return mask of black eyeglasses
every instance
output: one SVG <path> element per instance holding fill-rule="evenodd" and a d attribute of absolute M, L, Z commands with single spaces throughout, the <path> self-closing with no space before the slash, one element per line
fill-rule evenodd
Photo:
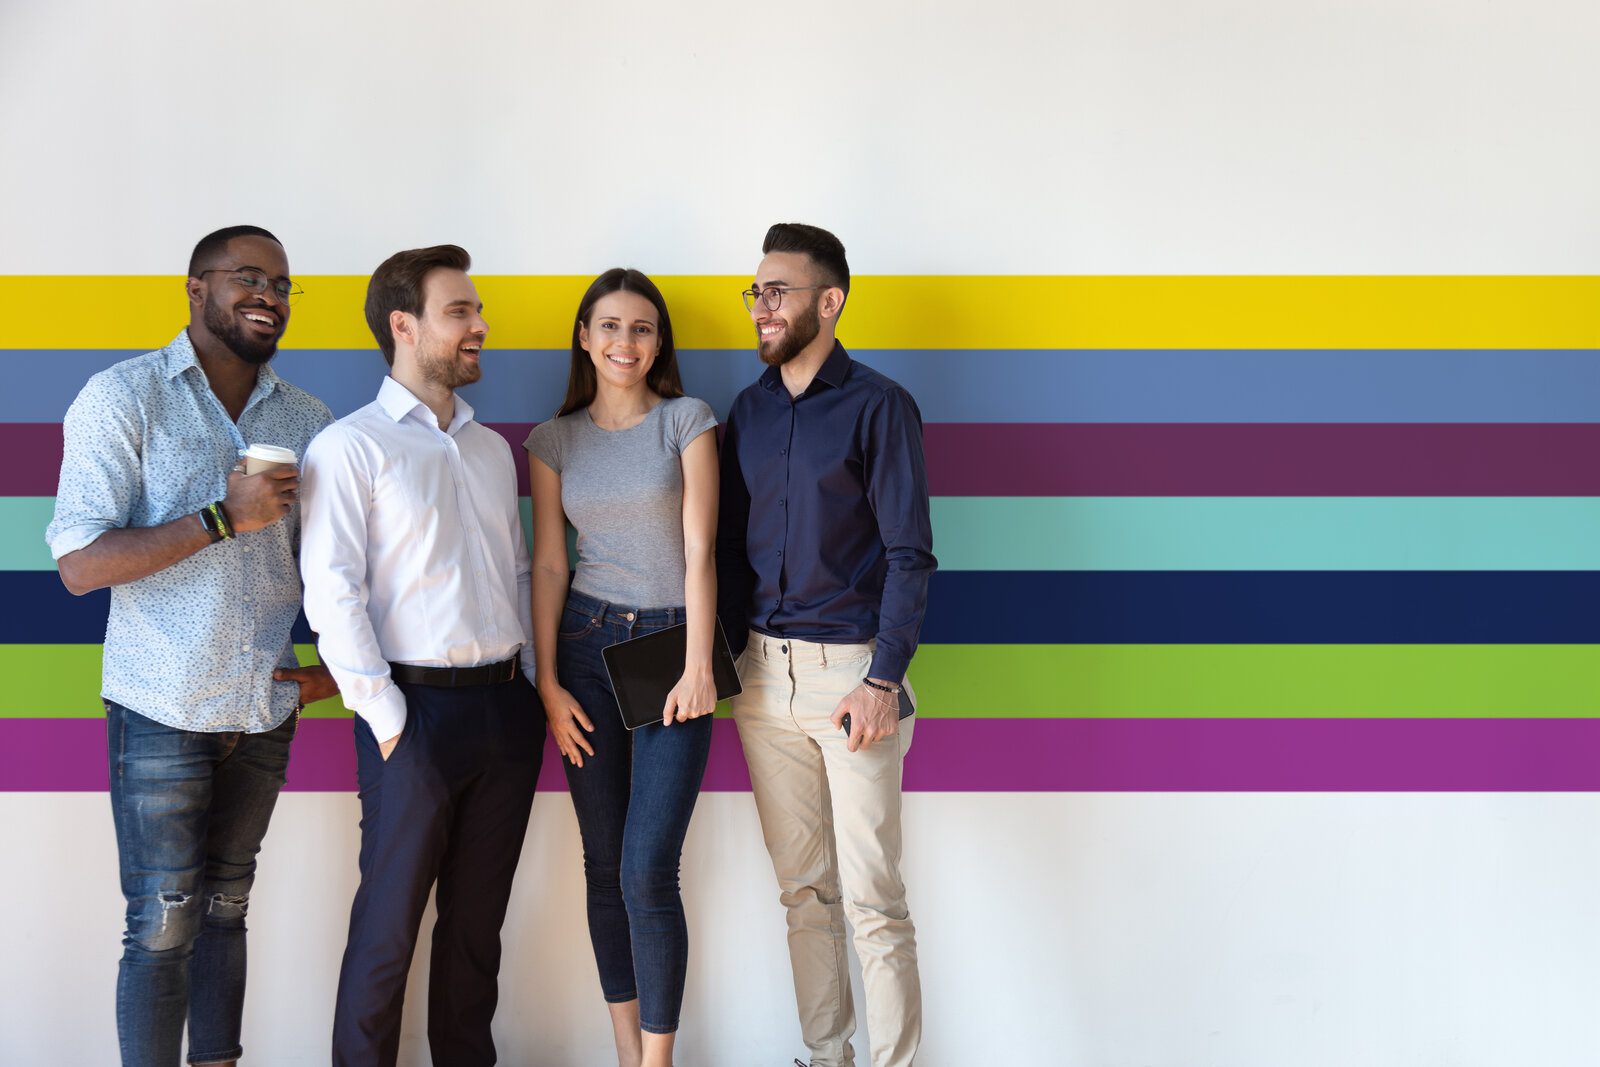
<path fill-rule="evenodd" d="M 265 273 L 256 268 L 247 267 L 234 269 L 216 268 L 201 271 L 199 277 L 211 273 L 228 273 L 234 275 L 236 283 L 251 293 L 262 295 L 270 285 L 277 297 L 286 303 L 292 303 L 295 299 L 304 294 L 304 290 L 288 279 L 269 280 Z"/>
<path fill-rule="evenodd" d="M 780 308 L 783 296 L 789 292 L 821 289 L 831 287 L 826 285 L 813 285 L 802 287 L 791 287 L 769 286 L 759 290 L 754 288 L 743 291 L 742 295 L 747 312 L 753 311 L 756 300 L 760 300 L 767 310 L 775 311 Z"/>

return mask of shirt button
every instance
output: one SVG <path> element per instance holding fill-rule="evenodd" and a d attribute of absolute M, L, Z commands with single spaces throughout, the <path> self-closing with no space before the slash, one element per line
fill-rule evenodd
<path fill-rule="evenodd" d="M 787 654 L 788 650 L 786 643 L 785 645 L 780 645 L 780 652 Z"/>
<path fill-rule="evenodd" d="M 785 455 L 787 454 L 787 450 L 786 448 L 784 449 L 780 449 L 780 455 Z"/>
<path fill-rule="evenodd" d="M 250 553 L 251 549 L 249 545 L 244 545 L 246 546 L 241 546 L 241 551 L 246 554 Z"/>
<path fill-rule="evenodd" d="M 242 598 L 244 603 L 250 603 L 253 598 L 247 595 Z"/>
<path fill-rule="evenodd" d="M 779 503 L 780 507 L 786 506 L 786 498 L 780 498 Z"/>
<path fill-rule="evenodd" d="M 243 652 L 248 652 L 251 650 L 251 646 L 249 644 L 245 644 L 241 647 Z"/>

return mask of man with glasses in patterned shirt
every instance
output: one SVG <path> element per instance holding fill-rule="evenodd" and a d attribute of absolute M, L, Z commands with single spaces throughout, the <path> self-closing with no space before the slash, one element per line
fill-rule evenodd
<path fill-rule="evenodd" d="M 107 717 L 111 797 L 126 907 L 126 931 L 115 996 L 121 1063 L 138 1067 L 176 1067 L 187 1019 L 189 1064 L 232 1064 L 239 1058 L 245 975 L 245 919 L 257 855 L 282 784 L 300 707 L 336 692 L 325 667 L 298 667 L 290 633 L 299 608 L 297 468 L 290 464 L 247 476 L 236 462 L 249 444 L 271 444 L 299 455 L 332 417 L 323 402 L 280 379 L 270 367 L 296 294 L 282 245 L 264 228 L 238 225 L 209 234 L 194 248 L 186 281 L 190 324 L 165 348 L 112 366 L 91 378 L 65 415 L 63 460 L 55 511 L 46 536 L 64 584 L 76 596 L 110 586 L 111 605 L 105 642 L 102 694 Z"/>

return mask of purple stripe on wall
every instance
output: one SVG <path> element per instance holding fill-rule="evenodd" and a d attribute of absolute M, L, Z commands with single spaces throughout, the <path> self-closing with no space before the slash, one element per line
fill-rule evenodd
<path fill-rule="evenodd" d="M 1257 424 L 930 423 L 924 432 L 930 492 L 937 496 L 1600 496 L 1600 424 Z M 491 424 L 510 441 L 520 461 L 530 424 Z M 527 495 L 525 460 L 519 463 L 519 491 Z"/>
<path fill-rule="evenodd" d="M 927 425 L 925 438 L 933 494 L 955 496 L 1581 496 L 1600 494 L 1600 424 L 955 424 Z"/>
<path fill-rule="evenodd" d="M 931 423 L 924 430 L 932 494 L 950 496 L 1600 496 L 1600 424 L 1381 424 L 1250 424 Z M 0 450 L 21 459 L 0 470 L 0 496 L 53 496 L 61 455 L 61 427 L 52 423 L 0 423 Z M 528 494 L 522 443 L 532 423 L 492 423 L 510 442 L 518 461 L 519 493 Z"/>
<path fill-rule="evenodd" d="M 0 468 L 0 496 L 55 496 L 63 452 L 62 426 L 58 423 L 0 423 L 0 449 L 13 458 Z"/>
<path fill-rule="evenodd" d="M 918 723 L 905 768 L 905 787 L 911 791 L 1600 791 L 1600 719 L 1451 720 L 1299 719 L 1129 720 L 934 720 Z M 104 722 L 92 719 L 0 719 L 0 791 L 95 791 L 107 788 Z M 354 789 L 354 761 L 349 720 L 304 720 L 291 760 L 288 789 L 304 791 L 345 791 Z M 712 791 L 742 791 L 750 787 L 733 722 L 718 719 L 704 787 Z M 554 747 L 547 744 L 540 784 L 542 790 L 565 789 Z"/>

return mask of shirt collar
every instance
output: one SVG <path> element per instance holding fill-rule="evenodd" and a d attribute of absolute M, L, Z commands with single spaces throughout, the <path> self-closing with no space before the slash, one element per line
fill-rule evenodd
<path fill-rule="evenodd" d="M 408 389 L 392 377 L 386 375 L 379 389 L 378 402 L 385 412 L 397 423 L 419 408 L 423 409 L 420 417 L 431 426 L 438 427 L 430 409 Z M 452 436 L 475 416 L 474 408 L 458 393 L 454 397 L 454 412 L 450 425 L 444 432 Z"/>
<path fill-rule="evenodd" d="M 816 383 L 821 382 L 833 388 L 840 388 L 848 376 L 852 361 L 841 343 L 836 340 L 833 350 L 819 369 L 812 382 L 806 389 L 807 393 L 811 392 Z M 783 388 L 780 367 L 768 367 L 759 380 L 764 387 L 775 392 Z"/>
<path fill-rule="evenodd" d="M 167 379 L 172 380 L 191 368 L 203 373 L 186 326 L 164 349 L 164 371 Z M 263 364 L 258 367 L 257 383 L 251 394 L 250 403 L 270 394 L 280 380 L 269 364 Z"/>
<path fill-rule="evenodd" d="M 170 380 L 191 367 L 199 368 L 198 359 L 186 327 L 163 349 L 164 357 L 164 369 L 166 378 Z"/>

